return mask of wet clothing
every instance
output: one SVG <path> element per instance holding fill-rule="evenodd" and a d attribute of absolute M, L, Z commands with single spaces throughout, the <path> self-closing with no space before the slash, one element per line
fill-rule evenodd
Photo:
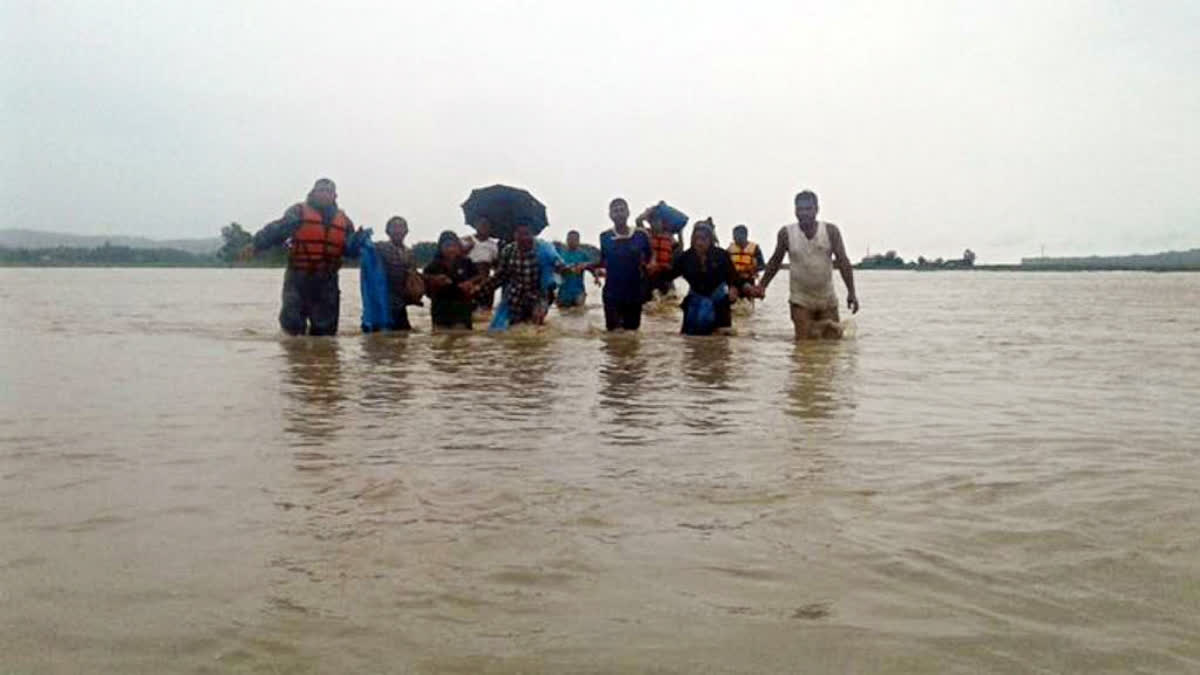
<path fill-rule="evenodd" d="M 640 329 L 643 307 L 643 303 L 640 297 L 632 302 L 619 302 L 607 301 L 603 303 L 606 327 L 607 331 L 625 330 L 636 331 Z"/>
<path fill-rule="evenodd" d="M 309 272 L 290 267 L 285 272 L 279 321 L 281 328 L 290 335 L 330 336 L 337 334 L 340 309 L 340 293 L 337 273 L 332 271 Z"/>
<path fill-rule="evenodd" d="M 289 263 L 285 273 L 279 322 L 284 331 L 293 335 L 336 335 L 340 308 L 340 291 L 338 287 L 337 272 L 345 255 L 354 255 L 356 234 L 352 221 L 336 205 L 318 206 L 305 201 L 289 207 L 281 218 L 263 227 L 253 236 L 253 245 L 257 252 L 289 242 Z"/>
<path fill-rule="evenodd" d="M 486 240 L 479 240 L 473 237 L 465 237 L 466 241 L 471 242 L 471 247 L 467 254 L 470 260 L 477 266 L 485 264 L 494 268 L 498 262 L 500 247 L 498 240 L 494 237 L 490 237 Z M 481 309 L 491 309 L 494 304 L 495 291 L 486 293 L 477 293 L 475 301 L 477 307 Z"/>
<path fill-rule="evenodd" d="M 479 290 L 483 293 L 494 293 L 495 289 L 504 286 L 508 304 L 509 321 L 513 324 L 531 321 L 538 312 L 545 309 L 546 297 L 542 284 L 542 263 L 539 259 L 538 246 L 536 240 L 530 250 L 523 250 L 514 242 L 506 245 L 501 252 L 494 275 Z M 557 269 L 557 263 L 549 263 L 551 268 Z"/>
<path fill-rule="evenodd" d="M 542 239 L 535 240 L 538 256 L 541 289 L 548 301 L 552 301 L 553 295 L 559 284 L 560 279 L 557 272 L 566 266 L 555 245 Z"/>
<path fill-rule="evenodd" d="M 562 276 L 563 280 L 558 291 L 558 302 L 560 306 L 575 306 L 584 304 L 586 300 L 586 290 L 583 272 L 563 271 Z M 572 250 L 564 249 L 560 254 L 565 265 L 572 266 L 591 263 L 590 258 L 586 252 L 581 249 Z"/>
<path fill-rule="evenodd" d="M 409 274 L 416 269 L 415 260 L 411 251 L 408 247 L 388 241 L 375 244 L 375 248 L 382 263 L 388 279 L 389 295 L 389 305 L 392 325 L 387 329 L 392 330 L 412 330 L 407 313 L 406 288 Z"/>
<path fill-rule="evenodd" d="M 354 231 L 353 223 L 336 205 L 315 206 L 303 201 L 288 208 L 281 218 L 265 226 L 253 236 L 254 249 L 258 251 L 289 243 L 289 266 L 307 271 L 335 271 L 340 267 L 342 259 L 350 245 Z"/>
<path fill-rule="evenodd" d="M 467 254 L 470 260 L 477 265 L 481 264 L 496 265 L 499 255 L 499 245 L 497 240 L 493 237 L 486 240 L 478 240 L 471 237 L 465 238 L 472 243 L 471 248 Z"/>
<path fill-rule="evenodd" d="M 818 221 L 814 236 L 810 239 L 796 222 L 786 226 L 788 243 L 790 287 L 789 299 L 791 304 L 810 309 L 820 309 L 839 306 L 833 283 L 832 248 L 826 222 Z"/>
<path fill-rule="evenodd" d="M 450 328 L 457 327 L 472 328 L 472 317 L 474 306 L 472 297 L 464 293 L 457 284 L 474 279 L 478 276 L 477 268 L 469 258 L 462 256 L 450 263 L 439 255 L 423 270 L 426 276 L 444 275 L 450 278 L 450 284 L 428 292 L 431 299 L 431 317 L 433 325 L 440 328 Z"/>
<path fill-rule="evenodd" d="M 621 237 L 613 228 L 601 234 L 600 245 L 601 257 L 599 265 L 606 270 L 606 279 L 602 296 L 605 307 L 606 323 L 609 330 L 620 328 L 635 330 L 640 326 L 641 304 L 644 298 L 644 266 L 650 262 L 652 254 L 649 236 L 641 229 L 631 229 L 627 235 Z M 634 303 L 639 307 L 636 313 L 630 311 Z M 615 323 L 607 319 L 611 316 L 621 319 Z"/>
<path fill-rule="evenodd" d="M 694 248 L 686 251 L 676 258 L 668 274 L 669 278 L 683 277 L 690 286 L 689 294 L 680 305 L 685 312 L 685 320 L 683 332 L 689 333 L 688 311 L 695 311 L 695 296 L 704 296 L 712 300 L 715 319 L 709 331 L 695 334 L 708 334 L 717 329 L 732 327 L 731 304 L 727 289 L 739 287 L 739 281 L 727 250 L 713 246 L 703 260 Z"/>

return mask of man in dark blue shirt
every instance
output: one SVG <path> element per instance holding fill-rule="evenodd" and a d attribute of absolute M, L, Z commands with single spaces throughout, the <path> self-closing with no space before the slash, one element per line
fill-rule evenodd
<path fill-rule="evenodd" d="M 610 332 L 621 329 L 637 331 L 641 321 L 645 268 L 651 258 L 651 245 L 648 237 L 644 231 L 628 226 L 629 208 L 627 202 L 622 197 L 610 201 L 609 214 L 614 226 L 600 235 L 600 261 L 597 267 L 605 269 L 606 277 L 603 296 L 606 327 Z"/>

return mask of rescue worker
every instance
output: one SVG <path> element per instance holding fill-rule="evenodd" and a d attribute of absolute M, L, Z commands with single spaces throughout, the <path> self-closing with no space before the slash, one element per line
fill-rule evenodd
<path fill-rule="evenodd" d="M 737 277 L 739 281 L 739 285 L 756 283 L 758 273 L 765 268 L 765 261 L 760 247 L 756 243 L 748 241 L 748 228 L 744 225 L 738 225 L 733 230 L 733 241 L 727 249 Z"/>
<path fill-rule="evenodd" d="M 337 334 L 340 305 L 340 294 L 337 274 L 344 256 L 356 257 L 359 244 L 352 221 L 337 205 L 336 185 L 331 179 L 323 178 L 316 181 L 306 200 L 287 209 L 282 218 L 266 225 L 254 235 L 253 242 L 244 249 L 241 258 L 247 259 L 264 250 L 288 243 L 288 264 L 285 272 L 279 321 L 281 328 L 290 335 L 333 335 Z"/>
<path fill-rule="evenodd" d="M 651 249 L 651 259 L 647 269 L 647 283 L 645 287 L 643 300 L 649 303 L 656 291 L 663 296 L 673 295 L 675 291 L 674 283 L 667 276 L 677 254 L 682 251 L 682 233 L 672 234 L 668 232 L 662 219 L 658 214 L 657 205 L 648 208 L 634 220 L 638 228 L 644 228 L 649 224 L 649 238 Z"/>

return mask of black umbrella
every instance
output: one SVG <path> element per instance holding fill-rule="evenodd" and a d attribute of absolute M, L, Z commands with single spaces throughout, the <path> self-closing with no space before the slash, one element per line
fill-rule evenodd
<path fill-rule="evenodd" d="M 503 241 L 512 241 L 514 227 L 519 224 L 529 225 L 535 236 L 548 226 L 545 206 L 526 190 L 503 185 L 494 185 L 489 187 L 474 189 L 462 206 L 467 224 L 473 225 L 481 218 L 486 218 L 490 221 L 493 235 Z"/>

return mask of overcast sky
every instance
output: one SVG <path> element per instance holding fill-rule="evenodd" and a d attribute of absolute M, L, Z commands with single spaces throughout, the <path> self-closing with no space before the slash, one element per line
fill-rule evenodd
<path fill-rule="evenodd" d="M 762 241 L 791 218 L 793 193 L 807 187 L 821 194 L 822 217 L 842 226 L 852 256 L 895 248 L 903 255 L 955 256 L 971 246 L 983 261 L 1013 260 L 1028 254 L 1110 253 L 1200 246 L 1200 2 L 733 2 L 458 2 L 364 3 L 342 10 L 336 2 L 0 2 L 0 184 L 10 227 L 167 238 L 211 236 L 231 220 L 255 229 L 303 197 L 315 178 L 326 175 L 338 181 L 341 205 L 358 224 L 381 230 L 389 214 L 406 215 L 418 240 L 449 227 L 465 231 L 459 205 L 473 187 L 499 182 L 526 187 L 547 204 L 555 238 L 576 227 L 592 240 L 606 224 L 608 199 L 625 195 L 636 209 L 663 198 L 695 218 L 713 215 L 725 240 L 732 225 L 744 221 Z"/>

